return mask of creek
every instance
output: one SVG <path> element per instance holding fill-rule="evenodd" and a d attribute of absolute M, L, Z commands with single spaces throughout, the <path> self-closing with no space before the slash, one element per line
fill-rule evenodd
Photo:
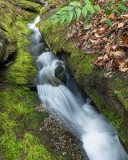
<path fill-rule="evenodd" d="M 30 51 L 35 60 L 38 70 L 37 81 L 36 79 L 37 85 L 37 89 L 40 100 L 50 113 L 54 114 L 57 117 L 63 122 L 64 126 L 68 128 L 74 135 L 78 137 L 83 144 L 83 147 L 88 156 L 89 160 L 128 160 L 128 156 L 126 152 L 121 144 L 117 133 L 111 123 L 106 120 L 97 110 L 92 104 L 90 99 L 85 95 L 81 91 L 74 80 L 71 77 L 67 70 L 65 65 L 63 61 L 61 60 L 49 50 L 42 38 L 38 28 L 37 29 L 36 24 L 40 21 L 40 17 L 38 15 L 33 23 L 28 24 L 28 28 L 34 32 L 30 38 L 32 45 Z"/>

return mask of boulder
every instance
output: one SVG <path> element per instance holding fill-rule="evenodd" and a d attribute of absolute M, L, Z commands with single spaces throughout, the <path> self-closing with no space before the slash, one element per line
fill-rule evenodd
<path fill-rule="evenodd" d="M 65 84 L 67 79 L 66 78 L 66 73 L 64 67 L 62 65 L 58 65 L 55 70 L 55 74 L 56 78 L 58 78 L 61 82 Z"/>
<path fill-rule="evenodd" d="M 19 39 L 19 32 L 22 28 L 24 22 L 31 18 L 32 19 L 34 19 L 35 15 L 36 14 L 38 13 L 41 7 L 42 6 L 38 3 L 33 2 L 35 1 L 21 0 L 16 1 L 10 0 L 8 2 L 1 0 L 0 1 L 0 6 L 1 4 L 0 13 L 0 51 L 0 64 L 4 63 L 7 61 L 8 57 L 13 55 L 13 54 L 17 52 L 17 48 L 21 45 L 21 47 L 23 42 L 19 43 L 17 39 L 18 37 Z M 26 43 L 28 43 L 27 41 Z"/>
<path fill-rule="evenodd" d="M 98 56 L 98 54 L 92 54 L 88 55 L 83 51 L 77 48 L 76 47 L 77 40 L 73 40 L 69 42 L 66 41 L 66 36 L 68 28 L 68 26 L 61 26 L 53 24 L 50 18 L 54 13 L 53 9 L 52 12 L 47 12 L 48 8 L 47 8 L 43 10 L 42 9 L 41 20 L 39 26 L 40 31 L 45 40 L 47 44 L 50 48 L 55 54 L 59 54 L 64 61 L 67 66 L 68 67 L 79 84 L 90 97 L 103 115 L 113 124 L 123 142 L 126 146 L 128 149 L 128 124 L 127 126 L 128 118 L 128 75 L 124 74 L 122 74 L 118 71 L 114 72 L 109 72 L 98 67 L 94 64 L 95 61 Z"/>
<path fill-rule="evenodd" d="M 36 2 L 35 4 L 35 1 L 31 1 L 21 0 L 19 1 L 17 1 L 16 6 L 18 6 L 23 9 L 28 11 L 35 12 L 39 12 L 41 5 L 39 5 L 42 3 L 38 4 L 40 3 L 36 3 L 39 2 L 40 1 L 36 1 Z"/>

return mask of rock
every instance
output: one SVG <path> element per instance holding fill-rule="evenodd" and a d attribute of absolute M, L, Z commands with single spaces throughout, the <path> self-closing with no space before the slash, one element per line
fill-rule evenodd
<path fill-rule="evenodd" d="M 37 3 L 34 3 L 35 1 L 32 1 L 34 2 L 30 1 L 23 0 L 21 1 L 17 1 L 16 5 L 25 10 L 33 12 L 39 12 L 41 7 L 41 4 L 40 6 L 41 2 L 40 4 L 37 4 L 40 2 L 38 1 L 36 1 Z"/>
<path fill-rule="evenodd" d="M 17 44 L 17 37 L 20 35 L 16 34 L 20 30 L 22 30 L 22 25 L 28 18 L 30 16 L 30 12 L 34 12 L 34 13 L 31 14 L 31 18 L 32 20 L 35 16 L 35 12 L 36 12 L 39 12 L 41 7 L 43 6 L 38 3 L 34 3 L 36 2 L 32 0 L 31 1 L 25 0 L 19 0 L 17 1 L 9 0 L 9 2 L 3 1 L 1 0 L 0 19 L 0 65 L 1 63 L 5 63 L 5 60 L 6 62 L 9 56 L 9 58 L 13 58 L 13 56 L 12 55 L 17 52 L 17 48 L 20 44 L 21 46 L 23 42 Z M 18 20 L 18 24 L 17 22 Z M 26 43 L 27 45 L 27 42 Z M 12 59 L 11 60 L 12 62 Z"/>
<path fill-rule="evenodd" d="M 56 78 L 58 78 L 61 82 L 65 84 L 66 82 L 66 73 L 64 67 L 62 65 L 58 65 L 55 70 L 55 74 Z"/>
<path fill-rule="evenodd" d="M 56 153 L 60 153 L 66 158 L 64 159 L 71 160 L 86 160 L 88 159 L 83 149 L 82 148 L 82 143 L 67 130 L 69 129 L 64 128 L 60 122 L 60 120 L 58 120 L 52 115 L 49 116 L 49 117 L 45 119 L 42 125 L 45 126 L 44 132 L 45 131 L 47 136 L 46 138 L 49 143 L 48 144 L 53 151 L 56 151 Z M 41 133 L 43 134 L 42 131 Z"/>
<path fill-rule="evenodd" d="M 29 0 L 29 1 L 41 4 L 41 5 L 45 5 L 43 4 L 47 3 L 42 0 Z"/>
<path fill-rule="evenodd" d="M 5 52 L 6 54 L 7 41 L 6 37 L 3 35 L 2 31 L 0 31 L 0 63 L 4 62 L 5 56 L 6 55 Z"/>
<path fill-rule="evenodd" d="M 128 127 L 127 123 L 128 119 L 128 99 L 126 95 L 128 95 L 128 75 L 125 75 L 118 72 L 113 72 L 111 77 L 105 77 L 105 73 L 106 71 L 97 67 L 94 63 L 98 55 L 96 54 L 92 54 L 88 55 L 84 53 L 85 52 L 77 48 L 76 47 L 76 40 L 73 40 L 69 42 L 66 41 L 66 36 L 68 28 L 67 25 L 65 26 L 54 25 L 50 20 L 50 18 L 54 12 L 55 11 L 47 13 L 47 6 L 46 9 L 42 10 L 41 19 L 39 26 L 40 31 L 43 36 L 49 47 L 54 53 L 59 54 L 64 61 L 67 66 L 70 70 L 72 74 L 76 79 L 79 84 L 83 89 L 90 97 L 102 114 L 113 124 L 122 140 L 125 145 L 126 143 L 127 149 L 128 147 Z M 81 55 L 84 55 L 82 59 L 81 60 Z M 59 69 L 58 72 L 60 72 Z"/>
<path fill-rule="evenodd" d="M 16 45 L 14 42 L 14 44 L 9 42 L 7 39 L 8 38 L 4 35 L 2 30 L 0 30 L 0 64 L 5 63 L 5 62 L 8 58 L 9 56 L 16 52 Z"/>

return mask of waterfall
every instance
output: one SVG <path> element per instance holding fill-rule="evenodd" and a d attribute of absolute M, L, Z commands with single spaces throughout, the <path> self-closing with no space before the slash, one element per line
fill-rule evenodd
<path fill-rule="evenodd" d="M 52 53 L 48 48 L 44 42 L 42 42 L 42 38 L 38 28 L 37 29 L 36 24 L 40 21 L 40 17 L 38 16 L 33 23 L 27 25 L 33 32 L 31 38 L 32 45 L 30 50 L 32 55 L 36 56 L 35 61 L 36 59 L 36 64 L 38 69 L 37 82 L 37 89 L 39 97 L 44 106 L 52 113 L 56 115 L 65 125 L 65 126 L 69 128 L 71 132 L 81 140 L 83 144 L 83 147 L 88 156 L 89 160 L 128 160 L 128 156 L 121 144 L 119 140 L 118 136 L 113 126 L 98 112 L 96 110 L 91 104 L 90 99 L 82 95 L 78 88 L 76 84 L 70 77 L 66 69 L 64 62 L 57 58 L 57 56 Z M 43 47 L 43 53 L 40 51 Z"/>

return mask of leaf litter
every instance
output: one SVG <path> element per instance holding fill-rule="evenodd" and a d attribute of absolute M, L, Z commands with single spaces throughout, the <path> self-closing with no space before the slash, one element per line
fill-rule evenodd
<path fill-rule="evenodd" d="M 90 20 L 84 22 L 81 20 L 78 22 L 74 23 L 71 25 L 67 34 L 67 41 L 71 41 L 72 39 L 77 38 L 78 42 L 76 47 L 85 51 L 85 54 L 98 54 L 98 57 L 96 61 L 95 60 L 95 65 L 101 67 L 110 71 L 113 70 L 118 70 L 124 73 L 124 72 L 128 72 L 128 16 L 127 12 L 122 12 L 122 14 L 117 14 L 113 12 L 108 16 L 109 20 L 113 23 L 112 24 L 111 26 L 106 23 L 106 15 L 104 9 L 101 9 L 100 13 L 96 15 L 91 17 Z M 106 1 L 102 0 L 97 0 L 96 4 L 97 2 L 102 7 Z"/>

